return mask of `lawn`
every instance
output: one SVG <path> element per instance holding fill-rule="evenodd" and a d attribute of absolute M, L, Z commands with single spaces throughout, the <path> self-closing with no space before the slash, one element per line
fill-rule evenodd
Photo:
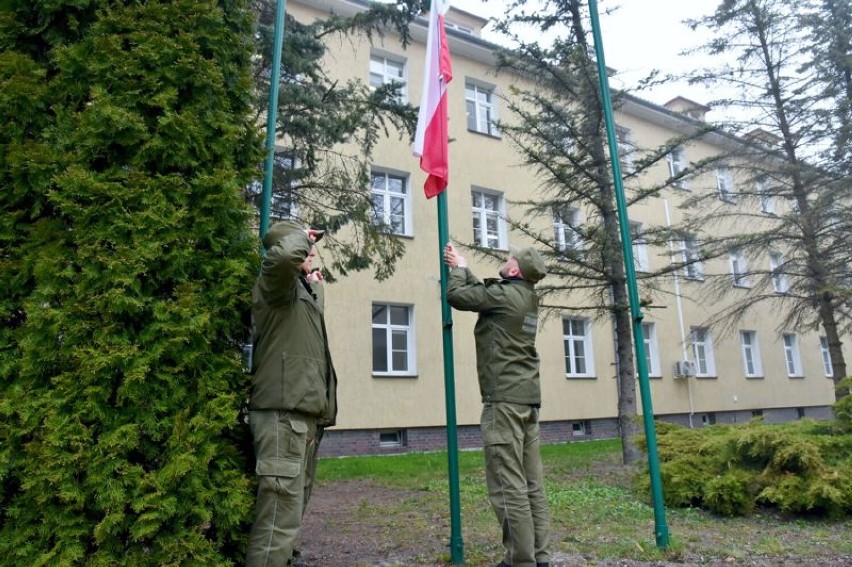
<path fill-rule="evenodd" d="M 837 521 L 785 516 L 768 509 L 746 518 L 722 518 L 698 509 L 666 509 L 671 542 L 667 550 L 658 549 L 654 539 L 654 514 L 647 495 L 636 492 L 633 476 L 647 474 L 647 468 L 627 468 L 620 464 L 620 445 L 617 439 L 547 445 L 541 448 L 552 519 L 553 566 L 586 565 L 830 565 L 852 565 L 852 518 Z M 318 484 L 306 518 L 304 552 L 306 557 L 322 567 L 449 565 L 450 520 L 446 453 L 438 452 L 391 456 L 321 459 L 318 469 Z M 487 499 L 481 451 L 466 451 L 459 454 L 459 480 L 465 565 L 474 566 L 497 564 L 501 553 L 499 530 Z"/>

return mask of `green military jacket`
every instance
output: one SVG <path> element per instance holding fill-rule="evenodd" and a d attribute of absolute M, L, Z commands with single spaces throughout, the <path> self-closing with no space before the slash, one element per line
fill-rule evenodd
<path fill-rule="evenodd" d="M 475 328 L 477 369 L 481 394 L 483 402 L 506 402 L 539 406 L 541 402 L 539 371 L 539 358 L 535 346 L 538 312 L 538 299 L 531 282 L 519 279 L 487 279 L 482 283 L 466 268 L 455 268 L 450 271 L 447 296 L 450 305 L 456 309 L 480 313 Z"/>
<path fill-rule="evenodd" d="M 324 320 L 324 292 L 322 284 L 310 286 L 301 274 L 301 266 L 313 246 L 304 231 L 295 231 L 286 235 L 268 250 L 252 293 L 254 326 L 252 367 L 253 381 L 250 409 L 272 409 L 292 411 L 315 417 L 321 425 L 334 425 L 337 411 L 336 390 L 337 381 L 330 354 Z"/>

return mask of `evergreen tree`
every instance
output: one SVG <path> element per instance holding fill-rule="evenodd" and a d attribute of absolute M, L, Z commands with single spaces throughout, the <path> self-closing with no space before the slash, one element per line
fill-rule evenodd
<path fill-rule="evenodd" d="M 352 17 L 334 15 L 308 22 L 301 22 L 288 15 L 286 20 L 282 58 L 277 131 L 281 151 L 277 155 L 273 178 L 272 215 L 281 218 L 294 217 L 329 232 L 323 242 L 325 274 L 329 280 L 352 271 L 372 269 L 377 279 L 384 279 L 393 273 L 396 260 L 404 253 L 404 243 L 378 220 L 372 206 L 371 169 L 376 142 L 394 135 L 404 143 L 410 142 L 416 121 L 416 110 L 398 98 L 398 84 L 368 85 L 356 78 L 343 82 L 328 76 L 323 66 L 327 42 L 353 42 L 365 36 L 369 41 L 391 29 L 397 34 L 404 48 L 410 40 L 408 23 L 420 13 L 420 0 L 400 0 L 394 4 L 372 4 L 369 9 Z M 263 112 L 267 107 L 274 0 L 254 0 L 259 16 L 259 57 L 255 75 L 258 87 L 256 107 Z M 260 184 L 252 184 L 246 194 L 250 201 L 259 205 Z"/>
<path fill-rule="evenodd" d="M 498 67 L 533 81 L 534 87 L 526 89 L 515 87 L 505 102 L 514 119 L 500 122 L 499 131 L 515 145 L 523 165 L 534 170 L 540 185 L 536 197 L 515 204 L 524 212 L 519 218 L 509 218 L 509 225 L 531 237 L 548 261 L 548 279 L 537 286 L 546 308 L 560 315 L 571 309 L 613 322 L 615 336 L 618 389 L 617 411 L 624 463 L 633 463 L 642 456 L 634 441 L 638 432 L 634 348 L 631 318 L 618 216 L 594 51 L 586 25 L 588 8 L 582 0 L 550 0 L 533 11 L 525 10 L 525 0 L 517 0 L 497 28 L 512 39 L 512 49 L 498 54 Z M 680 138 L 657 148 L 639 148 L 623 139 L 623 166 L 631 206 L 655 195 L 690 171 L 663 183 L 647 184 L 642 177 L 677 145 L 707 131 L 696 123 Z M 654 295 L 655 280 L 674 268 L 668 267 L 656 273 L 646 270 L 637 271 L 646 301 Z M 519 26 L 555 36 L 548 45 L 522 39 L 514 30 Z M 649 229 L 633 236 L 649 246 L 666 244 L 665 231 Z M 614 105 L 623 102 L 620 93 L 616 93 Z M 556 223 L 560 228 L 556 235 L 552 228 Z"/>
<path fill-rule="evenodd" d="M 0 3 L 0 233 L 0 552 L 4 563 L 18 565 L 222 565 L 236 563 L 253 504 L 252 483 L 237 443 L 237 414 L 245 389 L 239 345 L 245 339 L 244 313 L 256 261 L 256 239 L 249 231 L 249 213 L 242 196 L 260 158 L 258 131 L 251 119 L 252 13 L 246 0 L 115 1 L 111 0 L 10 0 Z"/>
<path fill-rule="evenodd" d="M 714 13 L 691 23 L 693 28 L 706 27 L 714 38 L 697 49 L 713 55 L 716 61 L 736 60 L 736 64 L 700 69 L 691 75 L 692 81 L 732 87 L 732 94 L 712 104 L 746 111 L 741 122 L 727 125 L 729 131 L 742 135 L 748 143 L 736 145 L 735 154 L 719 157 L 736 176 L 736 194 L 723 195 L 715 185 L 698 192 L 690 204 L 696 208 L 682 231 L 702 235 L 704 255 L 711 258 L 743 253 L 748 259 L 747 286 L 740 285 L 734 297 L 728 273 L 708 277 L 707 298 L 729 297 L 728 305 L 710 322 L 731 327 L 760 304 L 770 304 L 782 317 L 782 328 L 806 330 L 822 327 L 831 359 L 838 399 L 849 393 L 839 383 L 848 374 L 840 337 L 852 329 L 852 291 L 849 268 L 852 203 L 849 199 L 849 150 L 843 123 L 848 120 L 848 94 L 840 90 L 845 78 L 825 72 L 829 69 L 840 70 L 849 63 L 833 47 L 848 44 L 848 2 L 795 2 L 791 0 L 731 0 L 720 3 Z M 808 53 L 824 53 L 821 59 L 807 58 Z M 825 33 L 809 32 L 806 22 Z"/>

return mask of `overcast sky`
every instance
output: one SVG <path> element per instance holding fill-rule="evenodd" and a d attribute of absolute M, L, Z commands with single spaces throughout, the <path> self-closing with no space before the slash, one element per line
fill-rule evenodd
<path fill-rule="evenodd" d="M 700 31 L 691 31 L 682 21 L 689 18 L 698 18 L 712 13 L 721 0 L 598 0 L 605 59 L 608 67 L 616 69 L 620 75 L 615 80 L 611 79 L 611 87 L 630 87 L 656 67 L 664 73 L 675 73 L 699 66 L 695 58 L 688 60 L 678 54 L 685 49 L 694 47 L 704 42 L 706 36 L 702 36 Z M 684 96 L 700 103 L 706 103 L 712 98 L 702 87 L 680 84 L 661 87 L 635 94 L 657 104 L 662 104 L 677 96 Z M 502 4 L 501 0 L 490 0 L 486 3 L 479 0 L 451 0 L 451 5 L 471 13 L 487 18 L 498 10 Z M 613 6 L 621 6 L 613 15 L 605 15 L 604 11 Z M 491 41 L 498 41 L 498 36 L 490 36 L 486 31 L 484 38 Z M 711 112 L 709 119 L 715 119 Z"/>

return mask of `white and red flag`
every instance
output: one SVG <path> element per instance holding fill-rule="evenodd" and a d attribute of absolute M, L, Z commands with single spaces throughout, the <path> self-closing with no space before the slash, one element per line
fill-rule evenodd
<path fill-rule="evenodd" d="M 448 184 L 448 135 L 447 86 L 452 79 L 452 73 L 449 49 L 447 43 L 444 25 L 444 15 L 449 7 L 449 0 L 432 0 L 429 18 L 426 59 L 422 95 L 413 149 L 413 154 L 420 157 L 420 168 L 428 174 L 424 187 L 426 197 L 431 198 L 443 192 Z"/>

